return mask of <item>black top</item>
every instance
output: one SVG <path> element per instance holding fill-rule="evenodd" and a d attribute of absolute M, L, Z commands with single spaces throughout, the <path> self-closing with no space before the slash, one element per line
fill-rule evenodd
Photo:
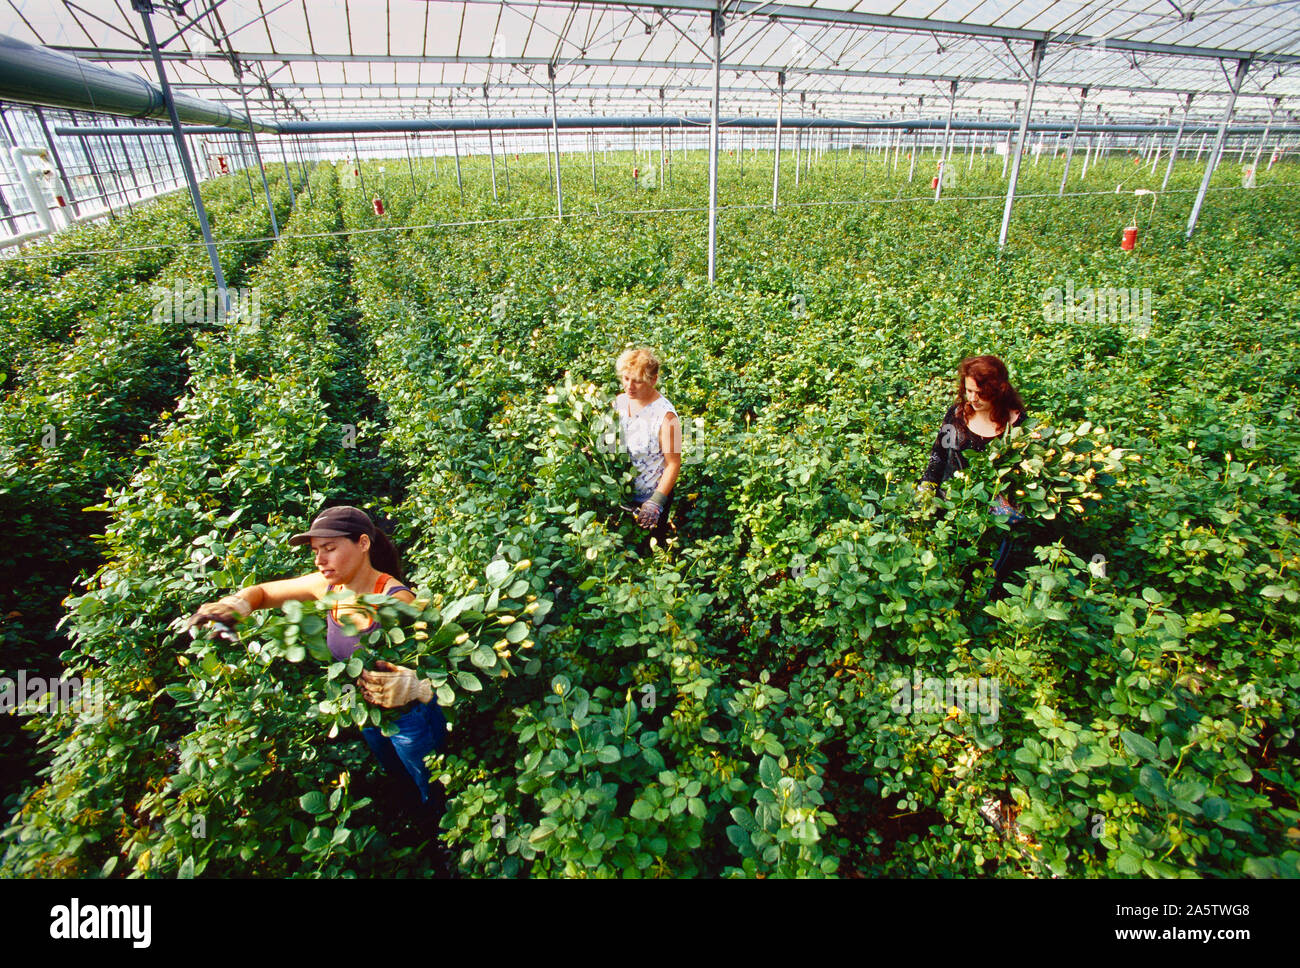
<path fill-rule="evenodd" d="M 962 421 L 957 418 L 957 405 L 953 404 L 947 411 L 932 450 L 922 481 L 939 485 L 957 471 L 965 469 L 966 464 L 960 452 L 967 450 L 984 451 L 992 437 L 985 437 L 974 432 Z M 1023 410 L 1012 422 L 1012 426 L 1018 425 L 1026 418 Z"/>

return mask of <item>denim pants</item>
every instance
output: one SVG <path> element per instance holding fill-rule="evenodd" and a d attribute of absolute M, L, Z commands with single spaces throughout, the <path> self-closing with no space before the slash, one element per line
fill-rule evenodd
<path fill-rule="evenodd" d="M 398 732 L 386 738 L 379 727 L 368 727 L 362 730 L 365 741 L 390 776 L 399 778 L 406 776 L 415 784 L 421 804 L 428 804 L 432 793 L 429 772 L 424 763 L 425 756 L 434 751 L 441 751 L 446 745 L 446 721 L 436 700 L 426 704 L 416 703 L 414 708 L 397 719 Z"/>

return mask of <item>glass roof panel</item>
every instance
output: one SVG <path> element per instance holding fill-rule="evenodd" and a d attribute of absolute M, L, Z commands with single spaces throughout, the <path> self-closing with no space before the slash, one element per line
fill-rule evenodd
<path fill-rule="evenodd" d="M 578 3 L 540 0 L 187 0 L 181 12 L 160 4 L 152 17 L 176 88 L 207 100 L 240 105 L 231 58 L 244 66 L 251 114 L 271 121 L 270 81 L 278 115 L 325 120 L 348 117 L 546 115 L 551 109 L 546 64 L 556 62 L 557 98 L 566 114 L 645 114 L 665 109 L 670 113 L 708 113 L 712 51 L 707 0 Z M 1133 120 L 1165 120 L 1187 92 L 1195 92 L 1194 113 L 1220 111 L 1230 84 L 1217 58 L 1141 49 L 1151 43 L 1261 55 L 1243 85 L 1239 114 L 1266 114 L 1276 96 L 1286 111 L 1299 92 L 1300 63 L 1260 63 L 1275 53 L 1300 62 L 1300 2 L 1211 0 L 823 0 L 783 3 L 725 0 L 722 113 L 774 114 L 777 71 L 786 71 L 786 91 L 816 95 L 817 112 L 836 117 L 946 117 L 949 79 L 958 79 L 957 116 L 1008 115 L 1024 94 L 1032 40 L 1048 36 L 1034 112 L 1073 118 L 1080 88 L 1090 87 L 1089 101 Z M 122 0 L 12 0 L 0 18 L 3 32 L 154 80 L 139 16 Z M 1078 42 L 1050 38 L 1080 34 Z"/>

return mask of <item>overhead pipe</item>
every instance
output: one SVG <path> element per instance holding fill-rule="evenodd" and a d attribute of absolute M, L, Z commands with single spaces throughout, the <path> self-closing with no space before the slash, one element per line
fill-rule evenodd
<path fill-rule="evenodd" d="M 0 34 L 0 100 L 16 103 L 91 112 L 133 118 L 169 119 L 166 101 L 160 88 L 139 76 L 103 67 L 88 61 Z M 172 97 L 178 118 L 184 123 L 218 126 L 217 130 L 234 129 L 275 133 L 275 129 L 240 115 L 221 104 L 173 92 Z M 128 133 L 119 128 L 114 134 Z"/>
<path fill-rule="evenodd" d="M 662 127 L 700 130 L 711 125 L 711 117 L 628 117 L 544 118 L 486 118 L 359 120 L 333 121 L 282 121 L 271 133 L 287 135 L 367 134 L 380 135 L 408 132 L 498 131 L 618 129 L 637 127 Z M 899 129 L 906 131 L 943 130 L 945 119 L 893 119 L 839 120 L 820 117 L 784 117 L 781 128 L 878 130 Z M 170 136 L 170 127 L 54 126 L 54 133 L 65 136 Z M 1086 133 L 1145 134 L 1150 133 L 1175 134 L 1178 125 L 1096 122 L 1079 124 L 1078 131 Z M 1019 131 L 1018 121 L 952 120 L 953 131 Z M 776 118 L 740 116 L 719 119 L 720 127 L 776 128 Z M 1075 129 L 1072 123 L 1030 121 L 1028 131 L 1069 133 Z M 183 134 L 229 134 L 238 129 L 215 127 L 183 127 Z M 1233 135 L 1263 134 L 1266 125 L 1233 125 Z M 1200 123 L 1185 128 L 1185 135 L 1213 133 L 1218 129 L 1211 123 Z M 1272 126 L 1272 132 L 1280 134 L 1300 134 L 1300 125 Z"/>

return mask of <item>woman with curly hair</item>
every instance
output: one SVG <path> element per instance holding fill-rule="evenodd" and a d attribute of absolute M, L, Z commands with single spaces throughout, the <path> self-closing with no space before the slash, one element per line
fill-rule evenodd
<path fill-rule="evenodd" d="M 959 366 L 956 399 L 946 412 L 922 480 L 937 487 L 958 471 L 967 467 L 961 452 L 967 450 L 984 451 L 991 440 L 1006 433 L 1010 427 L 1019 425 L 1025 419 L 1025 407 L 1017 391 L 1011 386 L 1006 365 L 996 356 L 984 355 L 965 358 Z"/>
<path fill-rule="evenodd" d="M 990 442 L 1024 421 L 1026 408 L 1019 394 L 1011 384 L 1007 367 L 996 355 L 980 355 L 963 359 L 958 370 L 956 399 L 946 412 L 920 485 L 936 489 L 956 473 L 967 467 L 963 451 L 983 452 Z M 1002 542 L 994 568 L 995 573 L 994 598 L 998 594 L 1009 568 L 1012 540 L 1009 536 Z M 1023 520 L 1023 516 L 1005 496 L 1000 494 L 991 512 L 1005 517 L 1013 524 Z"/>

